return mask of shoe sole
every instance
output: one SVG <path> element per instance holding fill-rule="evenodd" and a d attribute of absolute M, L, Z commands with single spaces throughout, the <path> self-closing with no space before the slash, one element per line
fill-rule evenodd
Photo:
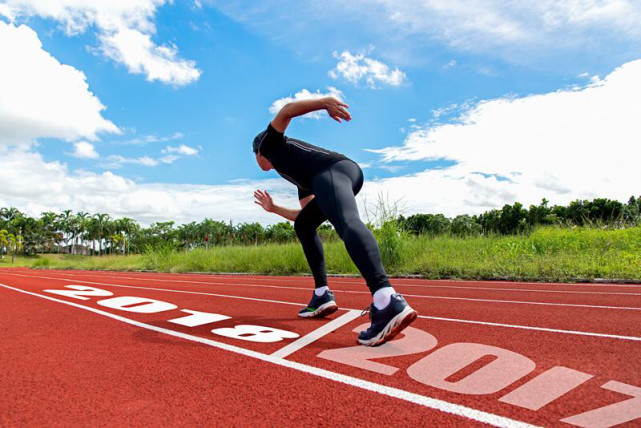
<path fill-rule="evenodd" d="M 338 309 L 337 305 L 333 302 L 329 302 L 322 305 L 313 312 L 303 313 L 304 314 L 299 313 L 298 316 L 302 318 L 317 318 L 324 317 L 333 313 L 337 311 Z"/>
<path fill-rule="evenodd" d="M 378 335 L 368 340 L 358 340 L 360 344 L 367 346 L 378 346 L 393 339 L 414 321 L 418 316 L 417 312 L 410 307 L 408 305 L 402 312 L 394 317 L 383 329 Z"/>

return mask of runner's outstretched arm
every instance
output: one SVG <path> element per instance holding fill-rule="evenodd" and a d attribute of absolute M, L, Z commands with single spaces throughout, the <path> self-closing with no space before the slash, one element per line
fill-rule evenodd
<path fill-rule="evenodd" d="M 347 109 L 349 106 L 341 101 L 333 97 L 320 98 L 320 99 L 296 101 L 286 104 L 277 114 L 271 122 L 272 127 L 278 131 L 284 133 L 292 118 L 297 117 L 315 111 L 325 109 L 330 117 L 340 123 L 342 120 L 351 121 L 351 116 Z"/>
<path fill-rule="evenodd" d="M 279 215 L 291 221 L 295 221 L 300 211 L 300 209 L 291 209 L 274 204 L 271 195 L 267 191 L 255 190 L 254 195 L 256 204 L 261 206 L 265 210 Z M 300 200 L 301 209 L 305 207 L 315 196 L 311 195 Z"/>

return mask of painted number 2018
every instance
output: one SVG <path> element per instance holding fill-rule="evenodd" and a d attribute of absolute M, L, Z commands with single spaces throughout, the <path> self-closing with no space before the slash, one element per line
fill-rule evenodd
<path fill-rule="evenodd" d="M 265 343 L 279 342 L 285 339 L 294 339 L 300 336 L 295 333 L 275 328 L 253 325 L 237 325 L 233 327 L 212 329 L 211 333 L 224 337 L 246 341 Z M 96 301 L 98 305 L 108 308 L 126 312 L 144 314 L 153 314 L 178 309 L 176 305 L 166 302 L 153 299 L 131 296 L 122 296 Z M 201 312 L 185 309 L 180 311 L 190 315 L 167 321 L 176 324 L 189 327 L 196 327 L 221 321 L 232 318 L 225 315 Z M 78 285 L 67 285 L 65 290 L 48 289 L 43 291 L 80 300 L 89 300 L 89 297 L 107 297 L 114 296 L 111 292 L 93 287 Z"/>

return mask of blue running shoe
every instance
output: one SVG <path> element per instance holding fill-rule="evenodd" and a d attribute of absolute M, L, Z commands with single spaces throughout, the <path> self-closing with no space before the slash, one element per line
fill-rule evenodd
<path fill-rule="evenodd" d="M 393 294 L 387 307 L 381 310 L 377 309 L 373 304 L 363 312 L 368 312 L 371 320 L 371 326 L 366 330 L 359 333 L 359 343 L 366 346 L 378 346 L 392 339 L 413 322 L 418 316 L 416 311 L 411 308 L 400 294 Z"/>
<path fill-rule="evenodd" d="M 328 289 L 323 295 L 317 296 L 314 292 L 312 298 L 307 307 L 301 310 L 298 314 L 298 316 L 304 318 L 323 317 L 333 313 L 338 310 L 335 300 L 333 292 Z"/>

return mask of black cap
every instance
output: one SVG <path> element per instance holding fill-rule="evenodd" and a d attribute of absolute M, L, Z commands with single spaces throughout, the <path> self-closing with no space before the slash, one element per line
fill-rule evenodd
<path fill-rule="evenodd" d="M 253 142 L 253 151 L 256 155 L 258 153 L 262 142 L 265 137 L 267 130 L 260 132 L 254 139 Z"/>

